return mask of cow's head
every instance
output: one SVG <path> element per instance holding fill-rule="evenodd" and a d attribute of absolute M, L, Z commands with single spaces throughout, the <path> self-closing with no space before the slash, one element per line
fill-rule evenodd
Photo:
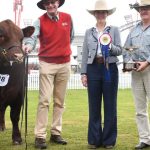
<path fill-rule="evenodd" d="M 8 18 L 7 20 L 1 21 L 0 24 L 0 61 L 16 61 L 14 60 L 19 59 L 15 57 L 18 56 L 20 57 L 22 55 L 23 57 L 22 45 L 22 41 L 24 37 L 28 37 L 32 35 L 34 31 L 34 27 L 33 26 L 29 26 L 25 28 L 21 29 L 10 20 Z"/>

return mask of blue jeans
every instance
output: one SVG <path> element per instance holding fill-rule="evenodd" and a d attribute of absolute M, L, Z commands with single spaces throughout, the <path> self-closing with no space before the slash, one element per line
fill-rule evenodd
<path fill-rule="evenodd" d="M 110 80 L 106 80 L 105 75 L 105 68 L 104 64 L 100 64 L 94 63 L 87 66 L 87 70 L 88 88 L 89 111 L 89 115 L 88 136 L 88 143 L 94 145 L 98 146 L 103 145 L 115 145 L 117 136 L 117 101 L 118 81 L 118 69 L 116 63 L 109 64 Z M 101 111 L 104 110 L 104 123 L 103 125 Z M 102 101 L 103 99 L 103 103 L 104 109 L 102 109 Z"/>

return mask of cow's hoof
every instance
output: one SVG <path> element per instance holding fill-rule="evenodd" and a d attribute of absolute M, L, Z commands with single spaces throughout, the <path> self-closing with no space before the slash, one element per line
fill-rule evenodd
<path fill-rule="evenodd" d="M 15 139 L 13 141 L 13 145 L 21 145 L 22 143 L 22 139 L 20 138 Z"/>
<path fill-rule="evenodd" d="M 0 126 L 0 132 L 4 131 L 6 129 L 5 126 Z"/>

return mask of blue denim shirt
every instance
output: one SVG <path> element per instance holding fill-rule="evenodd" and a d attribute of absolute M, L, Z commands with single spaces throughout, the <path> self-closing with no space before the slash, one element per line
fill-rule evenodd
<path fill-rule="evenodd" d="M 150 26 L 143 30 L 141 22 L 139 22 L 131 31 L 128 36 L 124 45 L 125 48 L 136 47 L 136 49 L 134 49 L 132 53 L 128 53 L 125 49 L 123 52 L 123 56 L 124 62 L 128 62 L 129 60 L 129 58 L 132 54 L 132 60 L 135 61 L 146 61 L 150 62 Z"/>

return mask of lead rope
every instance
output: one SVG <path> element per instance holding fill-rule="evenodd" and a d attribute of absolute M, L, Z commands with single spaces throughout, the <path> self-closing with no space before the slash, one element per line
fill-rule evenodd
<path fill-rule="evenodd" d="M 25 142 L 26 146 L 25 149 L 27 150 L 27 145 L 28 147 L 27 142 L 27 127 L 28 121 L 27 123 L 28 119 L 27 121 L 28 109 L 28 54 L 26 55 L 25 68 Z"/>
<path fill-rule="evenodd" d="M 27 94 L 28 90 L 28 55 L 26 55 L 23 61 L 24 72 L 23 85 L 23 93 L 22 102 L 23 100 L 22 110 L 21 115 L 22 113 L 21 126 L 21 130 L 22 128 L 23 121 L 24 115 L 23 116 L 24 113 L 24 108 L 25 110 L 25 150 L 27 150 L 27 115 L 28 113 L 27 112 L 28 108 L 27 110 L 28 106 L 28 98 Z"/>

